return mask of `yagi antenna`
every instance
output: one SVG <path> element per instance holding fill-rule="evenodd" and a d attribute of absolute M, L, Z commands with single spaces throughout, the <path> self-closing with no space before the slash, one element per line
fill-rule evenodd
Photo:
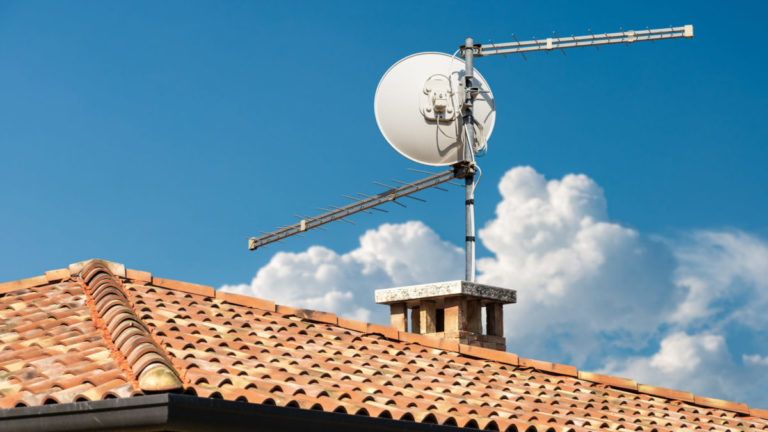
<path fill-rule="evenodd" d="M 315 217 L 307 217 L 297 216 L 301 222 L 280 228 L 269 233 L 264 233 L 261 237 L 249 238 L 249 249 L 253 250 L 266 245 L 303 232 L 315 228 L 323 229 L 322 225 L 339 220 L 350 222 L 344 219 L 353 214 L 371 209 L 383 210 L 376 207 L 391 202 L 397 203 L 397 199 L 401 198 L 448 181 L 456 177 L 456 169 L 451 169 L 414 182 L 404 184 L 396 188 L 392 188 L 372 196 L 359 194 L 364 197 L 360 199 L 348 196 L 344 196 L 355 201 L 342 207 L 332 207 L 333 209 Z"/>
<path fill-rule="evenodd" d="M 693 37 L 693 25 L 598 34 L 562 37 L 553 32 L 554 37 L 520 42 L 513 34 L 514 42 L 475 44 L 472 38 L 467 38 L 457 51 L 462 59 L 443 53 L 421 53 L 408 56 L 394 64 L 383 76 L 376 91 L 374 107 L 377 124 L 385 138 L 394 149 L 410 160 L 430 166 L 453 166 L 450 170 L 438 173 L 414 170 L 431 175 L 420 180 L 409 183 L 391 180 L 401 186 L 394 187 L 381 183 L 373 182 L 388 189 L 375 195 L 358 194 L 361 198 L 343 195 L 354 202 L 341 207 L 328 206 L 333 209 L 314 217 L 299 216 L 300 222 L 249 239 L 249 249 L 253 250 L 284 239 L 335 221 L 351 222 L 345 218 L 360 212 L 370 213 L 369 209 L 384 211 L 378 207 L 391 202 L 406 207 L 398 199 L 432 187 L 443 190 L 438 185 L 457 179 L 464 179 L 465 199 L 465 213 L 466 281 L 475 282 L 475 242 L 474 209 L 475 174 L 481 172 L 475 161 L 475 155 L 485 150 L 495 123 L 495 104 L 489 85 L 474 67 L 474 58 L 496 55 L 520 54 L 526 59 L 525 54 L 530 52 L 560 50 L 565 54 L 565 49 L 608 45 Z"/>

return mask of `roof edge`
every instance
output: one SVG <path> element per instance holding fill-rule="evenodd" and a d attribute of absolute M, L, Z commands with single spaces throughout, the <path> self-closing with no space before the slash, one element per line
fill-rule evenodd
<path fill-rule="evenodd" d="M 459 429 L 450 426 L 367 416 L 358 414 L 330 412 L 200 397 L 180 394 L 163 393 L 124 398 L 13 408 L 0 411 L 0 427 L 5 432 L 92 430 L 141 430 L 207 431 L 211 430 L 252 431 L 256 424 L 260 430 L 271 432 L 303 432 L 309 430 L 332 430 L 342 432 L 364 430 L 374 430 L 382 432 L 411 431 L 451 432 Z"/>
<path fill-rule="evenodd" d="M 149 284 L 164 288 L 212 298 L 232 304 L 291 315 L 307 320 L 335 325 L 347 329 L 363 333 L 376 334 L 395 341 L 418 344 L 430 348 L 454 352 L 472 357 L 553 374 L 570 376 L 581 380 L 627 391 L 675 400 L 702 407 L 722 409 L 753 417 L 768 419 L 768 409 L 757 409 L 742 403 L 706 397 L 696 396 L 689 392 L 642 384 L 630 379 L 577 370 L 574 366 L 519 357 L 512 353 L 462 344 L 444 339 L 399 331 L 394 327 L 342 318 L 332 313 L 315 310 L 278 305 L 271 301 L 254 297 L 220 291 L 210 286 L 172 280 L 153 276 L 150 272 L 128 269 L 122 264 L 100 259 L 93 259 L 72 264 L 67 268 L 48 271 L 43 275 L 0 284 L 0 295 L 19 290 L 31 288 L 69 279 L 79 273 L 88 262 L 99 261 L 117 276 L 145 285 Z"/>

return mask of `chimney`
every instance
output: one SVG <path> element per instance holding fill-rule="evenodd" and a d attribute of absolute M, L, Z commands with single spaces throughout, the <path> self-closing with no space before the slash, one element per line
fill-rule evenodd
<path fill-rule="evenodd" d="M 506 350 L 505 339 L 503 333 L 503 304 L 516 303 L 516 291 L 472 282 L 459 280 L 385 289 L 375 291 L 375 303 L 390 305 L 390 324 L 400 331 L 422 334 L 454 340 L 465 344 L 500 350 Z M 486 310 L 485 333 L 482 324 L 482 307 Z"/>

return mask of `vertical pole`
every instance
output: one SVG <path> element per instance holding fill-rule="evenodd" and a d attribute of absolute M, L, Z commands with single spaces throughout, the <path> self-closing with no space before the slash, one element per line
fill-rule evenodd
<path fill-rule="evenodd" d="M 464 162 L 469 164 L 470 173 L 465 178 L 465 227 L 466 235 L 465 258 L 466 262 L 465 275 L 465 280 L 471 282 L 475 282 L 475 238 L 474 215 L 474 167 L 472 166 L 474 162 L 474 145 L 473 108 L 472 81 L 474 69 L 473 62 L 474 55 L 473 48 L 474 43 L 472 38 L 466 38 L 464 47 L 465 73 L 465 88 L 463 122 L 466 138 L 465 147 Z"/>
<path fill-rule="evenodd" d="M 465 177 L 465 195 L 466 243 L 465 252 L 466 258 L 465 280 L 469 282 L 475 282 L 475 238 L 474 215 L 474 194 L 473 189 L 474 175 L 470 174 Z"/>

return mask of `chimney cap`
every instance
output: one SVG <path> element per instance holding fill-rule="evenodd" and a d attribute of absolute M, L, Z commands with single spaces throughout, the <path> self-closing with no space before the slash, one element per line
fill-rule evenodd
<path fill-rule="evenodd" d="M 489 302 L 505 304 L 516 303 L 516 290 L 503 288 L 461 280 L 441 282 L 375 290 L 375 301 L 379 304 L 390 304 L 404 302 L 412 302 L 433 298 L 442 298 L 459 295 L 475 298 Z"/>

